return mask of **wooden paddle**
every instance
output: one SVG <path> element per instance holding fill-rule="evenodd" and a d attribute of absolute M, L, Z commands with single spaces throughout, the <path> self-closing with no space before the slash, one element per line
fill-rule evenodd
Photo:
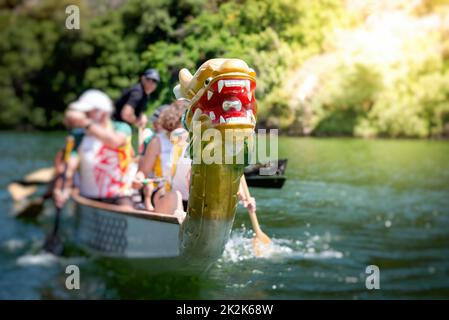
<path fill-rule="evenodd" d="M 61 255 L 64 249 L 62 241 L 59 236 L 58 233 L 60 223 L 62 207 L 57 206 L 56 211 L 53 231 L 46 238 L 44 245 L 44 249 L 48 252 L 52 253 L 56 255 Z M 75 142 L 73 136 L 68 136 L 66 139 L 66 143 L 64 155 L 64 170 L 62 176 L 62 185 L 61 190 L 63 194 L 65 190 L 67 167 L 68 169 L 68 162 L 70 158 L 71 150 L 72 152 Z"/>
<path fill-rule="evenodd" d="M 23 180 L 14 181 L 9 184 L 7 188 L 12 197 L 15 202 L 20 202 L 24 200 L 33 194 L 38 190 L 36 185 L 50 183 L 54 176 L 54 167 L 49 167 L 47 168 L 41 168 L 34 171 L 26 175 Z"/>
<path fill-rule="evenodd" d="M 55 168 L 53 167 L 48 167 L 46 168 L 42 168 L 34 171 L 26 175 L 23 179 L 25 183 L 32 184 L 45 184 L 51 182 L 54 177 L 55 172 Z"/>
<path fill-rule="evenodd" d="M 44 208 L 44 202 L 52 197 L 52 193 L 48 191 L 45 194 L 39 197 L 31 199 L 25 199 L 19 202 L 15 202 L 14 209 L 15 207 L 15 218 L 35 218 L 41 214 Z M 54 187 L 52 183 L 49 187 L 50 188 Z"/>
<path fill-rule="evenodd" d="M 29 200 L 28 200 L 24 202 L 14 203 L 15 216 L 17 218 L 31 219 L 35 218 L 41 214 L 44 208 L 44 201 L 47 199 L 44 197 L 41 197 Z"/>
<path fill-rule="evenodd" d="M 24 200 L 26 198 L 33 194 L 37 191 L 37 189 L 36 185 L 23 185 L 17 182 L 13 182 L 8 185 L 8 190 L 11 195 L 12 199 L 13 197 L 14 202 L 20 202 Z"/>
<path fill-rule="evenodd" d="M 256 256 L 261 256 L 263 247 L 268 245 L 271 243 L 271 239 L 262 231 L 258 222 L 256 211 L 252 208 L 248 208 L 248 211 L 252 225 L 252 227 L 255 233 L 255 237 L 253 239 L 253 245 L 255 252 Z M 244 175 L 243 175 L 241 179 L 241 184 L 245 198 L 248 202 L 251 197 L 249 191 Z"/>

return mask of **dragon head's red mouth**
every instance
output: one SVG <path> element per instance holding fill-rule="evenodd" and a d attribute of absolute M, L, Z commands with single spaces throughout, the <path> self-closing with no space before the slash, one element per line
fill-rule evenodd
<path fill-rule="evenodd" d="M 210 127 L 222 127 L 231 128 L 235 127 L 244 128 L 255 128 L 257 107 L 255 97 L 254 99 L 255 81 L 249 78 L 231 77 L 221 77 L 211 81 L 204 89 L 203 93 L 198 99 L 191 110 L 191 121 L 210 121 Z"/>

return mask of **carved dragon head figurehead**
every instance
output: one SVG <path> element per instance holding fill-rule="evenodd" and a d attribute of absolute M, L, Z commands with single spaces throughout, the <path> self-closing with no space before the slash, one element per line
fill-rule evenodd
<path fill-rule="evenodd" d="M 183 98 L 190 101 L 188 109 L 186 112 L 184 122 L 187 129 L 192 131 L 193 121 L 201 121 L 203 126 L 219 129 L 227 128 L 238 129 L 254 129 L 256 121 L 255 117 L 257 110 L 256 101 L 254 95 L 256 84 L 255 79 L 256 73 L 243 61 L 239 59 L 211 59 L 202 64 L 195 74 L 193 75 L 185 68 L 179 71 L 179 83 L 173 90 L 177 99 Z"/>
<path fill-rule="evenodd" d="M 205 261 L 211 261 L 217 259 L 222 253 L 230 232 L 235 214 L 238 199 L 237 194 L 247 157 L 253 137 L 257 107 L 254 95 L 256 85 L 255 80 L 256 73 L 244 61 L 237 59 L 211 59 L 201 65 L 193 76 L 187 69 L 182 69 L 179 73 L 179 83 L 173 90 L 177 99 L 185 99 L 189 104 L 184 117 L 184 124 L 190 135 L 190 154 L 193 160 L 192 164 L 187 215 L 182 225 L 180 245 L 181 250 L 186 257 L 196 257 L 197 259 L 188 259 L 188 263 L 197 263 L 201 264 Z M 198 121 L 201 125 L 201 129 L 217 129 L 221 132 L 226 130 L 225 135 L 219 135 L 210 142 L 195 134 Z M 195 163 L 195 155 L 204 155 L 202 151 L 207 155 L 213 155 L 213 161 L 209 162 L 203 161 Z M 236 161 L 242 154 L 246 159 L 242 162 Z M 242 148 L 237 148 L 240 142 L 244 143 Z M 233 145 L 229 153 L 227 147 Z M 228 155 L 232 162 L 226 161 Z M 224 160 L 219 156 L 225 154 Z"/>

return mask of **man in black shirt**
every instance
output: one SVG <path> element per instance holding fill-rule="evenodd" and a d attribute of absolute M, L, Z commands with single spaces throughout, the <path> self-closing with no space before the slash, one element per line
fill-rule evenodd
<path fill-rule="evenodd" d="M 149 96 L 155 91 L 160 80 L 159 73 L 154 69 L 147 69 L 141 74 L 139 83 L 125 90 L 120 98 L 115 103 L 115 109 L 114 120 L 127 122 L 128 124 L 133 125 L 139 128 L 144 128 L 147 124 L 148 120 L 145 113 Z"/>

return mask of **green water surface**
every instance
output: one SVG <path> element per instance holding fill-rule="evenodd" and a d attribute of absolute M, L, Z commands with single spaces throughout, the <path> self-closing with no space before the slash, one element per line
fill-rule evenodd
<path fill-rule="evenodd" d="M 40 253 L 39 248 L 52 222 L 53 207 L 49 202 L 43 216 L 36 222 L 19 221 L 12 216 L 13 204 L 6 190 L 8 182 L 38 168 L 51 165 L 53 154 L 63 142 L 63 135 L 54 133 L 0 133 L 0 283 L 0 299 L 88 299 L 119 298 L 142 299 L 304 299 L 336 298 L 340 299 L 449 298 L 449 145 L 447 141 L 324 139 L 311 139 L 282 137 L 279 141 L 279 156 L 288 158 L 287 181 L 283 189 L 250 189 L 257 200 L 257 212 L 262 229 L 273 238 L 273 246 L 261 257 L 255 257 L 252 250 L 250 223 L 244 208 L 239 208 L 230 240 L 222 257 L 209 272 L 198 276 L 168 274 L 156 276 L 145 276 L 125 267 L 113 268 L 73 249 L 64 257 L 56 258 Z M 65 266 L 76 263 L 81 269 L 81 289 L 72 291 L 65 290 Z M 368 290 L 365 285 L 367 265 L 377 265 L 380 271 L 380 290 Z"/>

